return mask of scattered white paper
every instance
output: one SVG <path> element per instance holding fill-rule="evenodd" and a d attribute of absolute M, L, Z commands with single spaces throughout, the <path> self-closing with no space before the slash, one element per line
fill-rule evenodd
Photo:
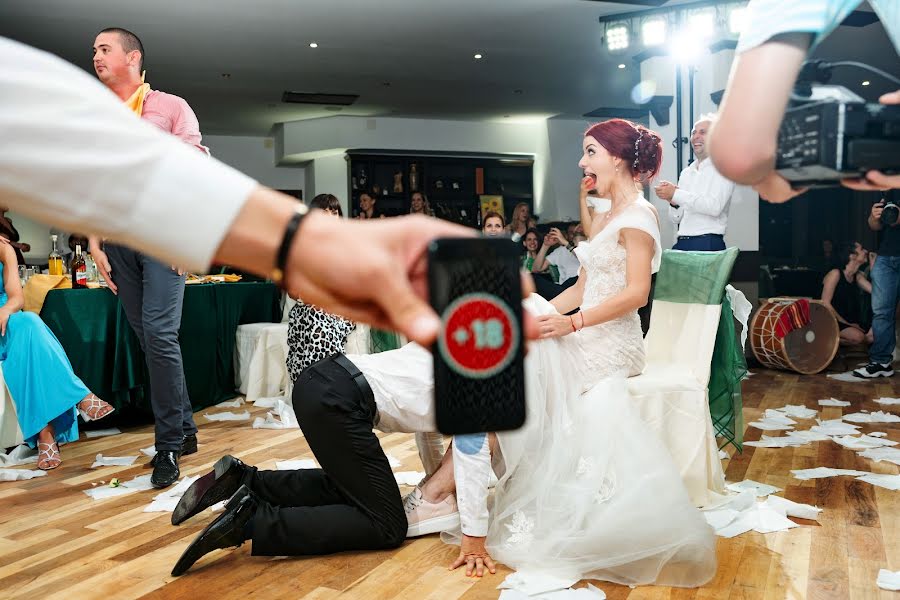
<path fill-rule="evenodd" d="M 514 589 L 506 589 L 502 590 L 498 600 L 605 600 L 607 597 L 603 591 L 588 583 L 588 587 L 575 589 L 569 588 L 536 595 L 529 595 Z"/>
<path fill-rule="evenodd" d="M 210 511 L 215 513 L 216 512 L 220 512 L 224 511 L 228 500 L 224 500 L 215 504 L 210 507 Z"/>
<path fill-rule="evenodd" d="M 157 453 L 156 448 L 155 450 L 155 445 L 140 450 L 145 455 L 151 458 L 153 458 Z"/>
<path fill-rule="evenodd" d="M 497 588 L 514 590 L 529 596 L 533 596 L 550 592 L 567 589 L 579 581 L 578 577 L 566 578 L 549 574 L 531 571 L 518 571 L 509 575 Z"/>
<path fill-rule="evenodd" d="M 788 430 L 793 429 L 793 425 L 784 423 L 781 419 L 775 419 L 763 418 L 758 421 L 750 422 L 749 426 L 757 428 L 766 431 Z M 784 419 L 790 421 L 790 419 Z"/>
<path fill-rule="evenodd" d="M 880 438 L 882 437 L 886 437 L 888 433 L 882 432 L 870 432 L 868 435 L 872 437 Z"/>
<path fill-rule="evenodd" d="M 299 459 L 297 460 L 276 461 L 276 470 L 284 471 L 289 470 L 314 469 L 320 468 L 317 462 L 312 459 Z"/>
<path fill-rule="evenodd" d="M 765 502 L 767 506 L 780 513 L 787 516 L 812 520 L 817 520 L 819 513 L 823 510 L 815 506 L 795 502 L 779 496 L 770 495 Z"/>
<path fill-rule="evenodd" d="M 758 496 L 766 496 L 782 489 L 770 485 L 761 483 L 751 480 L 745 480 L 740 482 L 726 484 L 726 488 L 732 491 L 740 493 L 746 490 L 752 491 Z"/>
<path fill-rule="evenodd" d="M 300 429 L 292 406 L 279 398 L 274 398 L 271 408 L 273 408 L 272 412 L 267 412 L 265 418 L 257 417 L 254 421 L 253 428 L 260 429 Z"/>
<path fill-rule="evenodd" d="M 238 398 L 231 401 L 226 401 L 219 403 L 214 406 L 217 408 L 237 408 L 241 407 L 244 403 L 244 398 Z"/>
<path fill-rule="evenodd" d="M 425 472 L 411 471 L 394 472 L 395 480 L 399 485 L 414 486 L 418 484 L 425 476 Z"/>
<path fill-rule="evenodd" d="M 0 467 L 10 467 L 33 463 L 37 461 L 37 448 L 33 449 L 24 444 L 15 447 L 9 454 L 0 453 Z"/>
<path fill-rule="evenodd" d="M 0 468 L 0 481 L 14 481 L 27 480 L 47 475 L 47 472 L 43 470 L 16 469 Z"/>
<path fill-rule="evenodd" d="M 857 477 L 858 480 L 891 490 L 900 490 L 900 475 L 891 475 L 868 473 L 863 476 Z"/>
<path fill-rule="evenodd" d="M 848 436 L 838 437 L 832 437 L 833 441 L 844 447 L 854 450 L 863 450 L 882 447 L 894 446 L 898 443 L 882 438 L 872 437 L 867 435 L 863 435 L 859 437 Z"/>
<path fill-rule="evenodd" d="M 828 477 L 841 476 L 857 476 L 870 474 L 868 472 L 846 469 L 839 469 L 823 467 L 816 467 L 818 468 L 795 470 L 790 471 L 796 479 L 803 480 L 808 480 Z"/>
<path fill-rule="evenodd" d="M 274 408 L 276 405 L 276 401 L 283 401 L 284 397 L 268 397 L 264 398 L 259 398 L 254 401 L 254 406 L 258 408 Z"/>
<path fill-rule="evenodd" d="M 774 509 L 764 502 L 754 504 L 738 514 L 732 522 L 715 530 L 716 534 L 721 537 L 730 538 L 753 530 L 763 534 L 786 530 L 799 525 L 788 519 L 785 515 Z"/>
<path fill-rule="evenodd" d="M 857 435 L 860 426 L 844 422 L 840 419 L 834 420 L 817 420 L 818 425 L 811 427 L 809 431 L 829 436 L 846 435 Z"/>
<path fill-rule="evenodd" d="M 740 511 L 729 509 L 720 509 L 716 510 L 703 511 L 703 516 L 711 527 L 716 531 L 722 529 L 731 523 L 741 514 Z"/>
<path fill-rule="evenodd" d="M 855 383 L 870 382 L 874 380 L 874 378 L 872 379 L 854 376 L 852 370 L 847 372 L 838 374 L 831 374 L 827 375 L 828 378 L 843 382 Z"/>
<path fill-rule="evenodd" d="M 868 458 L 876 462 L 886 461 L 900 466 L 900 449 L 894 448 L 883 447 L 879 448 L 868 449 L 858 454 L 864 458 Z"/>
<path fill-rule="evenodd" d="M 101 454 L 96 454 L 95 461 L 91 466 L 91 468 L 95 468 L 107 466 L 129 466 L 133 464 L 138 457 L 136 456 L 112 457 L 105 457 Z"/>
<path fill-rule="evenodd" d="M 250 416 L 249 411 L 245 411 L 242 413 L 235 413 L 227 411 L 225 412 L 212 414 L 208 413 L 203 413 L 205 418 L 210 421 L 240 421 L 249 420 Z"/>
<path fill-rule="evenodd" d="M 143 512 L 173 512 L 181 498 L 188 489 L 200 476 L 191 477 L 186 476 L 173 487 L 155 496 L 150 504 L 144 508 Z"/>
<path fill-rule="evenodd" d="M 881 397 L 883 398 L 876 399 L 875 402 L 887 406 L 896 405 L 900 405 L 900 398 L 895 398 Z"/>
<path fill-rule="evenodd" d="M 790 431 L 786 434 L 788 437 L 802 440 L 806 442 L 821 441 L 826 441 L 831 439 L 831 436 L 822 433 L 809 430 L 803 430 L 799 431 Z"/>
<path fill-rule="evenodd" d="M 744 442 L 744 445 L 753 447 L 772 448 L 797 447 L 809 443 L 808 440 L 798 437 L 772 437 L 763 435 L 760 441 L 750 441 Z"/>
<path fill-rule="evenodd" d="M 150 482 L 151 474 L 138 476 L 134 479 L 127 482 L 123 483 L 117 487 L 110 487 L 106 485 L 100 486 L 90 489 L 82 490 L 87 495 L 96 500 L 120 496 L 139 491 L 144 491 L 154 489 Z"/>
<path fill-rule="evenodd" d="M 854 413 L 847 415 L 845 415 L 841 418 L 846 421 L 858 423 L 889 423 L 900 422 L 900 416 L 880 411 L 869 413 Z"/>
<path fill-rule="evenodd" d="M 389 465 L 393 470 L 393 468 L 397 468 L 402 466 L 400 461 L 395 457 L 389 453 L 385 455 L 388 459 Z"/>
<path fill-rule="evenodd" d="M 753 505 L 756 501 L 756 495 L 755 490 L 745 490 L 737 494 L 721 495 L 711 491 L 710 490 L 709 495 L 712 499 L 710 503 L 701 509 L 703 511 L 724 510 L 728 509 L 740 512 L 745 510 Z"/>
<path fill-rule="evenodd" d="M 819 400 L 818 403 L 820 406 L 837 407 L 843 407 L 850 406 L 850 402 L 840 400 L 833 398 Z"/>
<path fill-rule="evenodd" d="M 718 453 L 718 457 L 721 459 L 728 459 L 729 457 L 728 453 L 727 452 L 723 450 L 719 450 Z"/>
<path fill-rule="evenodd" d="M 84 432 L 87 438 L 95 438 L 109 436 L 118 435 L 122 433 L 118 428 L 107 428 L 109 429 L 88 430 Z"/>
<path fill-rule="evenodd" d="M 803 405 L 787 405 L 778 409 L 770 409 L 766 411 L 766 417 L 770 416 L 769 412 L 778 413 L 790 417 L 804 419 L 814 418 L 817 414 L 818 411 L 811 409 Z"/>
<path fill-rule="evenodd" d="M 877 578 L 876 583 L 879 588 L 890 591 L 900 591 L 900 571 L 894 572 L 884 569 L 880 569 Z"/>

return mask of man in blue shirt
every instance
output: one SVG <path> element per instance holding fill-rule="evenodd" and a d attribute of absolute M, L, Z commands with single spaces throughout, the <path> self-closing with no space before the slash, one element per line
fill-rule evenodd
<path fill-rule="evenodd" d="M 775 172 L 774 163 L 778 131 L 797 75 L 808 53 L 826 37 L 862 2 L 857 0 L 751 0 L 748 6 L 747 25 L 738 44 L 736 57 L 720 108 L 720 119 L 710 132 L 710 154 L 717 169 L 727 178 L 738 183 L 753 185 L 762 197 L 771 202 L 784 202 L 801 193 Z M 878 15 L 895 48 L 900 48 L 900 0 L 869 0 L 870 4 Z M 845 186 L 860 190 L 881 190 L 900 187 L 900 175 L 889 176 L 877 171 L 869 171 L 864 179 L 843 181 Z M 900 90 L 880 97 L 883 104 L 900 104 Z"/>

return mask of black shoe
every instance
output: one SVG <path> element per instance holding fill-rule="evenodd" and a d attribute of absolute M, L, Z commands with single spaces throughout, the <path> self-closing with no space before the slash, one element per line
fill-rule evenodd
<path fill-rule="evenodd" d="M 853 371 L 854 376 L 862 378 L 867 378 L 890 377 L 894 375 L 894 372 L 890 363 L 886 364 L 872 362 L 867 365 Z"/>
<path fill-rule="evenodd" d="M 244 530 L 246 524 L 254 516 L 257 506 L 257 500 L 247 486 L 240 486 L 226 506 L 225 512 L 208 525 L 187 548 L 179 559 L 171 572 L 172 576 L 179 576 L 188 570 L 194 563 L 205 555 L 217 549 L 239 546 L 245 541 Z"/>
<path fill-rule="evenodd" d="M 196 453 L 198 450 L 197 439 L 196 434 L 192 434 L 183 436 L 182 445 L 180 453 L 180 456 L 184 456 Z M 154 456 L 144 467 L 150 468 L 155 467 L 156 461 L 156 456 Z"/>
<path fill-rule="evenodd" d="M 179 453 L 174 451 L 163 451 L 157 453 L 153 471 L 150 481 L 152 486 L 156 488 L 166 488 L 179 479 L 180 473 L 178 463 Z"/>
<path fill-rule="evenodd" d="M 252 469 L 233 456 L 227 455 L 218 460 L 211 471 L 194 482 L 182 496 L 173 512 L 171 520 L 173 525 L 177 525 L 215 504 L 231 497 L 245 480 L 245 477 L 251 473 Z"/>

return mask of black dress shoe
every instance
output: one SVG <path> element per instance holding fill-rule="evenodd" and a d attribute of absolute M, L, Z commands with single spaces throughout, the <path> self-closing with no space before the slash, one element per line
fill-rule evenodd
<path fill-rule="evenodd" d="M 184 456 L 196 453 L 198 451 L 198 447 L 196 434 L 192 434 L 183 436 L 182 445 L 180 455 Z M 155 467 L 156 461 L 156 455 L 146 464 L 146 467 Z"/>
<path fill-rule="evenodd" d="M 247 486 L 240 486 L 226 506 L 225 512 L 207 526 L 187 548 L 179 559 L 171 573 L 174 577 L 184 573 L 199 559 L 213 550 L 231 547 L 240 546 L 246 539 L 244 532 L 245 525 L 254 516 L 257 506 L 257 500 Z"/>
<path fill-rule="evenodd" d="M 177 525 L 215 504 L 231 497 L 246 480 L 247 476 L 251 474 L 254 469 L 246 465 L 233 456 L 227 455 L 218 460 L 211 471 L 194 482 L 182 496 L 173 512 L 171 520 L 173 525 Z"/>
<path fill-rule="evenodd" d="M 167 487 L 179 479 L 180 473 L 178 463 L 179 453 L 174 451 L 163 451 L 157 453 L 153 471 L 150 481 L 152 486 L 156 488 L 163 488 Z"/>

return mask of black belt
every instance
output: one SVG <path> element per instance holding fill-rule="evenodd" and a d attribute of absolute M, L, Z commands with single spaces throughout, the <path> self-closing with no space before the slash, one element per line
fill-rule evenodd
<path fill-rule="evenodd" d="M 724 238 L 723 234 L 700 234 L 702 235 L 690 236 L 678 236 L 677 240 L 685 240 L 705 238 L 712 237 Z"/>
<path fill-rule="evenodd" d="M 344 354 L 337 354 L 333 356 L 334 362 L 345 370 L 349 374 L 361 393 L 365 401 L 369 403 L 375 416 L 375 424 L 378 420 L 377 404 L 375 403 L 374 394 L 364 375 L 353 362 L 348 359 Z"/>

